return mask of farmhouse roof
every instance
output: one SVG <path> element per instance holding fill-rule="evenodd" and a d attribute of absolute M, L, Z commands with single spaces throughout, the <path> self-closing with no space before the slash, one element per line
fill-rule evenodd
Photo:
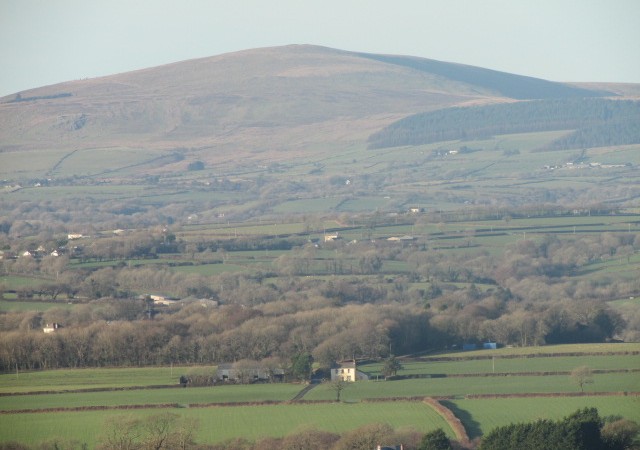
<path fill-rule="evenodd" d="M 354 369 L 356 368 L 356 364 L 355 360 L 346 360 L 344 361 L 337 362 L 331 367 L 334 368 L 347 368 Z"/>

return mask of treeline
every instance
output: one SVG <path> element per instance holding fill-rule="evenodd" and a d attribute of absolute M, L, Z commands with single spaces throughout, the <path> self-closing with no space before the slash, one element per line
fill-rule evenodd
<path fill-rule="evenodd" d="M 59 93 L 50 95 L 36 96 L 24 97 L 19 93 L 15 95 L 14 99 L 8 101 L 8 103 L 26 102 L 30 101 L 45 100 L 62 98 L 71 97 L 73 94 L 66 92 Z"/>
<path fill-rule="evenodd" d="M 588 98 L 580 99 L 542 100 L 500 104 L 465 108 L 453 108 L 414 115 L 401 119 L 369 137 L 369 148 L 381 148 L 411 145 L 419 145 L 442 141 L 486 139 L 495 135 L 517 133 L 562 130 L 576 130 L 571 134 L 551 144 L 549 148 L 581 148 L 608 145 L 624 145 L 640 143 L 640 102 Z"/>
<path fill-rule="evenodd" d="M 483 438 L 479 447 L 480 450 L 503 450 L 522 449 L 535 450 L 558 449 L 585 450 L 621 450 L 638 448 L 638 443 L 636 439 L 639 429 L 637 423 L 617 417 L 611 417 L 605 420 L 600 417 L 597 408 L 584 408 L 558 421 L 542 419 L 532 423 L 519 423 L 496 428 Z"/>
<path fill-rule="evenodd" d="M 603 233 L 594 235 L 518 240 L 497 255 L 474 247 L 472 233 L 464 239 L 469 244 L 454 251 L 430 248 L 433 242 L 419 240 L 409 247 L 387 242 L 329 243 L 326 250 L 311 244 L 296 247 L 274 260 L 269 273 L 257 271 L 211 275 L 179 272 L 166 265 L 76 268 L 65 257 L 19 258 L 0 262 L 0 271 L 47 276 L 51 279 L 37 290 L 30 288 L 18 290 L 20 297 L 36 300 L 41 293 L 62 303 L 44 311 L 12 311 L 0 313 L 0 370 L 98 366 L 133 366 L 163 364 L 213 364 L 243 360 L 279 359 L 284 365 L 298 354 L 309 354 L 322 365 L 346 358 L 377 358 L 443 348 L 454 345 L 491 341 L 506 345 L 526 346 L 556 343 L 599 342 L 615 339 L 634 341 L 640 339 L 640 314 L 629 313 L 624 317 L 608 306 L 607 301 L 639 295 L 640 280 L 615 271 L 583 278 L 573 276 L 589 271 L 592 264 L 625 264 L 640 248 L 640 235 L 632 233 Z M 224 249 L 212 253 L 210 245 L 194 246 L 193 261 L 208 261 L 215 256 L 224 265 Z M 184 301 L 171 306 L 158 306 L 142 294 L 159 294 L 179 296 Z M 42 327 L 53 322 L 63 326 L 56 333 L 45 334 Z M 398 263 L 407 268 L 401 272 L 385 272 L 385 266 Z M 142 242 L 164 243 L 161 233 Z M 116 238 L 104 238 L 104 242 L 119 245 Z M 169 245 L 183 244 L 167 236 Z"/>

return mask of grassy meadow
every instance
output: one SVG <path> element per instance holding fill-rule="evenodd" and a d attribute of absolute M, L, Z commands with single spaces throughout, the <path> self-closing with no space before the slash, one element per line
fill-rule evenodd
<path fill-rule="evenodd" d="M 70 408 L 95 407 L 104 406 L 111 407 L 127 405 L 164 405 L 171 404 L 196 406 L 200 404 L 216 404 L 255 402 L 285 402 L 291 400 L 304 386 L 287 383 L 282 383 L 263 385 L 200 387 L 193 387 L 187 388 L 177 387 L 177 382 L 172 389 L 139 389 L 134 391 L 126 390 L 91 392 L 81 392 L 29 395 L 0 397 L 0 411 L 31 409 Z"/>
<path fill-rule="evenodd" d="M 585 407 L 593 407 L 597 408 L 601 417 L 612 416 L 621 416 L 640 423 L 640 397 L 636 396 L 621 397 L 617 396 L 604 397 L 594 396 L 584 396 L 586 397 L 538 398 L 476 399 L 462 399 L 448 400 L 443 402 L 462 422 L 469 436 L 473 438 L 487 433 L 497 426 L 504 426 L 512 423 L 527 422 L 540 419 L 557 420 Z"/>
<path fill-rule="evenodd" d="M 372 381 L 357 383 L 348 386 L 342 393 L 342 398 L 346 401 L 358 401 L 371 398 L 412 397 L 461 397 L 478 394 L 485 395 L 498 395 L 526 393 L 541 394 L 557 393 L 572 394 L 580 391 L 576 384 L 572 381 L 568 375 L 550 375 L 548 376 L 516 376 L 459 378 L 455 377 L 415 379 L 388 381 Z M 611 392 L 640 391 L 640 378 L 637 373 L 624 373 L 620 374 L 597 374 L 593 376 L 594 382 L 585 387 L 585 392 Z M 335 399 L 335 394 L 330 385 L 322 385 L 306 394 L 304 399 L 315 400 L 328 400 Z"/>
<path fill-rule="evenodd" d="M 565 371 L 569 372 L 576 367 L 586 365 L 595 370 L 626 369 L 640 369 L 640 355 L 611 355 L 595 356 L 542 357 L 530 358 L 503 358 L 497 357 L 489 359 L 477 359 L 457 361 L 416 361 L 412 360 L 402 361 L 403 368 L 397 372 L 399 376 L 422 374 L 431 374 L 435 375 L 446 374 L 504 373 L 558 372 Z M 358 369 L 373 377 L 381 376 L 383 363 L 362 365 Z"/>
<path fill-rule="evenodd" d="M 19 372 L 0 374 L 0 394 L 45 391 L 59 391 L 102 388 L 106 389 L 124 387 L 139 387 L 177 385 L 182 374 L 215 372 L 216 366 L 207 367 L 203 366 L 194 367 L 186 366 L 175 366 L 171 367 L 108 368 L 85 368 Z"/>
<path fill-rule="evenodd" d="M 585 395 L 576 397 L 580 389 L 568 375 L 507 375 L 493 376 L 493 359 L 472 359 L 496 354 L 495 365 L 504 372 L 529 372 L 568 371 L 577 366 L 587 364 L 593 369 L 636 369 L 640 367 L 640 356 L 629 353 L 638 351 L 640 344 L 580 344 L 449 353 L 405 362 L 400 374 L 441 374 L 440 377 L 375 382 L 381 363 L 363 364 L 360 368 L 373 376 L 374 380 L 349 383 L 341 393 L 341 402 L 336 402 L 336 393 L 329 383 L 317 384 L 303 396 L 304 404 L 291 401 L 306 385 L 285 383 L 199 387 L 150 388 L 159 385 L 177 385 L 179 376 L 185 373 L 213 373 L 215 367 L 167 367 L 79 369 L 7 373 L 0 375 L 0 411 L 0 442 L 12 440 L 32 444 L 59 436 L 95 445 L 106 419 L 115 416 L 145 417 L 167 411 L 199 422 L 198 442 L 213 443 L 237 437 L 252 439 L 269 436 L 282 436 L 310 426 L 339 433 L 373 422 L 385 422 L 397 428 L 411 428 L 424 432 L 440 427 L 453 437 L 453 432 L 442 417 L 419 399 L 423 397 L 447 397 L 442 402 L 460 419 L 472 438 L 488 432 L 494 427 L 517 421 L 529 421 L 541 418 L 558 419 L 582 407 L 598 407 L 601 416 L 618 415 L 640 422 L 640 378 L 637 372 L 594 374 L 592 384 L 585 385 Z M 444 376 L 477 373 L 487 376 L 459 377 Z M 445 356 L 459 358 L 455 360 L 437 361 L 432 359 Z M 497 398 L 493 396 L 512 395 L 516 398 Z M 80 411 L 64 410 L 67 408 L 86 408 Z M 610 352 L 606 355 L 591 355 L 595 352 Z M 39 412 L 17 412 L 26 409 Z M 561 356 L 575 352 L 577 356 Z M 525 393 L 531 397 L 517 398 Z"/>
<path fill-rule="evenodd" d="M 453 437 L 453 433 L 444 419 L 425 403 L 413 401 L 378 404 L 356 403 L 302 404 L 241 406 L 204 408 L 172 408 L 167 411 L 198 422 L 200 426 L 195 440 L 204 443 L 213 443 L 239 437 L 251 440 L 269 436 L 283 436 L 312 426 L 316 428 L 338 433 L 347 431 L 369 423 L 387 423 L 398 428 L 411 428 L 424 432 L 440 428 Z M 91 449 L 98 442 L 99 432 L 108 418 L 115 416 L 144 417 L 160 413 L 166 410 L 147 409 L 126 411 L 96 411 L 44 413 L 6 414 L 0 422 L 0 435 L 4 439 L 34 444 L 57 436 L 74 439 L 88 443 Z"/>

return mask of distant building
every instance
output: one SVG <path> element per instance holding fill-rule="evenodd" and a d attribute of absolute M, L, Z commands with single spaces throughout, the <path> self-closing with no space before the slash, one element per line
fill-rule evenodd
<path fill-rule="evenodd" d="M 331 369 L 331 381 L 340 381 L 353 382 L 359 380 L 367 380 L 368 376 L 364 373 L 357 370 L 356 364 L 355 360 L 342 361 L 344 362 L 336 363 Z"/>
<path fill-rule="evenodd" d="M 174 304 L 179 300 L 177 299 L 171 298 L 159 295 L 149 295 L 149 297 L 153 302 L 156 305 L 164 305 L 166 306 Z"/>
<path fill-rule="evenodd" d="M 67 238 L 69 240 L 73 240 L 80 239 L 84 236 L 82 234 L 76 233 L 70 233 Z"/>
<path fill-rule="evenodd" d="M 60 325 L 57 323 L 52 323 L 50 324 L 46 324 L 44 328 L 43 326 L 43 332 L 46 333 L 52 333 L 56 331 L 60 328 Z"/>
<path fill-rule="evenodd" d="M 218 381 L 229 382 L 236 382 L 251 383 L 269 381 L 282 381 L 284 378 L 285 370 L 280 368 L 270 369 L 263 367 L 258 364 L 254 366 L 244 366 L 240 367 L 236 364 L 232 363 L 223 363 L 218 365 L 216 374 L 216 378 Z"/>
<path fill-rule="evenodd" d="M 398 242 L 404 245 L 409 245 L 413 243 L 413 242 L 417 240 L 417 238 L 413 236 L 406 235 L 404 236 L 394 236 L 387 238 L 387 241 L 392 242 Z"/>

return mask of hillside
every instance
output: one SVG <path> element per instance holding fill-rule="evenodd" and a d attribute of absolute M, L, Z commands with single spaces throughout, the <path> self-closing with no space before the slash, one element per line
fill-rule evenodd
<path fill-rule="evenodd" d="M 181 62 L 112 76 L 68 82 L 27 91 L 0 99 L 0 149 L 4 159 L 32 150 L 46 158 L 53 151 L 81 151 L 88 155 L 114 148 L 124 148 L 130 151 L 154 150 L 153 164 L 138 164 L 139 171 L 175 170 L 176 166 L 166 163 L 164 169 L 158 169 L 157 158 L 180 151 L 179 161 L 197 159 L 214 164 L 243 157 L 257 164 L 289 160 L 303 151 L 306 156 L 325 155 L 328 148 L 339 152 L 342 147 L 365 141 L 368 136 L 394 121 L 411 114 L 456 106 L 510 101 L 514 99 L 601 95 L 602 87 L 594 90 L 467 66 L 417 58 L 364 54 L 305 45 L 258 49 Z M 56 156 L 42 166 L 44 176 L 61 160 Z M 30 172 L 15 159 L 11 174 Z"/>
<path fill-rule="evenodd" d="M 372 148 L 379 148 L 427 144 L 441 141 L 486 139 L 496 135 L 500 135 L 529 132 L 540 132 L 566 130 L 576 130 L 571 133 L 545 145 L 543 149 L 575 149 L 636 144 L 640 143 L 640 102 L 625 100 L 614 100 L 587 98 L 564 98 L 562 99 L 542 100 L 458 108 L 451 108 L 413 115 L 402 119 L 370 137 L 369 141 Z"/>
<path fill-rule="evenodd" d="M 586 88 L 529 77 L 500 72 L 488 69 L 460 64 L 456 64 L 421 58 L 402 56 L 359 54 L 364 57 L 383 62 L 411 68 L 420 71 L 441 76 L 453 80 L 490 90 L 506 97 L 523 100 L 530 99 L 550 99 L 595 97 L 613 95 L 609 89 Z"/>

